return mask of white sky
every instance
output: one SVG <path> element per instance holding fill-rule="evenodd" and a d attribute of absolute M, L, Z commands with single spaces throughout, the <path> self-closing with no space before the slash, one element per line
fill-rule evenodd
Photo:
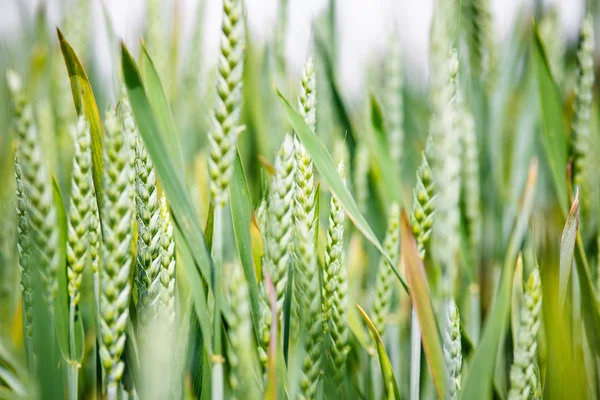
<path fill-rule="evenodd" d="M 427 72 L 428 33 L 433 0 L 338 0 L 337 5 L 340 80 L 349 95 L 358 94 L 364 87 L 364 73 L 370 57 L 383 51 L 392 25 L 397 24 L 403 40 L 403 49 L 407 72 L 411 81 L 425 83 Z M 130 45 L 135 46 L 143 29 L 146 10 L 145 0 L 90 0 L 94 4 L 95 54 L 97 60 L 104 60 L 103 73 L 110 75 L 109 57 L 100 5 L 101 1 L 107 6 L 117 33 Z M 289 18 L 286 48 L 286 55 L 291 71 L 299 75 L 307 53 L 311 33 L 310 22 L 327 4 L 329 0 L 289 0 Z M 181 12 L 181 32 L 185 35 L 190 34 L 195 19 L 195 9 L 199 1 L 206 1 L 204 48 L 203 60 L 208 63 L 216 62 L 218 49 L 221 8 L 221 0 L 162 0 L 166 16 L 177 1 Z M 60 4 L 68 0 L 0 0 L 0 36 L 9 41 L 17 35 L 21 25 L 18 8 L 22 6 L 32 14 L 38 4 L 45 1 L 52 22 L 56 23 L 60 14 Z M 245 0 L 251 32 L 258 40 L 263 40 L 269 36 L 274 25 L 278 0 Z M 516 13 L 523 6 L 532 6 L 534 0 L 491 0 L 497 33 L 501 37 L 508 33 Z M 576 38 L 583 11 L 584 0 L 545 0 L 547 4 L 556 3 L 560 10 L 560 18 L 570 38 Z"/>

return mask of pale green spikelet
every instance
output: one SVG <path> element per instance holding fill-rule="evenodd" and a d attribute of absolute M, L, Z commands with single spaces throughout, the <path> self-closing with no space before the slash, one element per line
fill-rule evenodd
<path fill-rule="evenodd" d="M 293 242 L 292 228 L 293 224 L 293 206 L 295 187 L 294 179 L 296 174 L 294 140 L 291 134 L 287 134 L 280 148 L 275 161 L 275 174 L 272 179 L 266 211 L 266 218 L 263 236 L 264 255 L 263 260 L 263 270 L 269 274 L 275 288 L 278 319 L 281 315 L 287 283 L 287 276 L 292 254 Z M 270 339 L 270 327 L 272 322 L 271 306 L 266 286 L 263 282 L 261 289 L 261 298 L 262 302 L 260 327 L 260 357 L 262 364 L 266 365 L 266 353 Z"/>
<path fill-rule="evenodd" d="M 74 135 L 74 154 L 72 172 L 68 225 L 67 248 L 67 274 L 69 298 L 72 306 L 77 306 L 80 299 L 80 287 L 83 276 L 83 270 L 88 261 L 89 250 L 90 221 L 92 217 L 91 206 L 95 202 L 91 170 L 92 166 L 91 149 L 91 136 L 88 124 L 82 116 L 76 124 Z"/>
<path fill-rule="evenodd" d="M 564 60 L 567 48 L 566 37 L 559 19 L 558 9 L 555 5 L 548 12 L 544 14 L 538 26 L 538 30 L 541 38 L 552 75 L 556 83 L 560 85 L 563 82 L 565 73 L 565 65 Z"/>
<path fill-rule="evenodd" d="M 399 166 L 402 156 L 404 135 L 403 91 L 404 82 L 402 64 L 402 55 L 400 49 L 400 41 L 398 29 L 394 29 L 390 37 L 388 47 L 388 53 L 385 60 L 385 70 L 384 75 L 386 80 L 383 88 L 384 92 L 384 106 L 388 137 L 388 142 L 391 158 L 395 165 Z"/>
<path fill-rule="evenodd" d="M 309 55 L 303 70 L 300 89 L 300 93 L 298 97 L 298 107 L 299 113 L 303 118 L 305 122 L 313 132 L 316 132 L 316 78 L 315 67 L 312 55 Z"/>
<path fill-rule="evenodd" d="M 356 153 L 354 161 L 355 166 L 354 173 L 354 183 L 355 195 L 357 202 L 357 204 L 362 214 L 366 214 L 369 195 L 369 185 L 370 157 L 369 148 L 365 145 L 359 144 Z"/>
<path fill-rule="evenodd" d="M 479 156 L 475 126 L 472 114 L 466 107 L 466 106 L 460 97 L 457 105 L 458 121 L 457 123 L 461 137 L 462 151 L 461 151 L 463 162 L 461 163 L 462 171 L 462 177 L 465 215 L 467 224 L 469 243 L 474 255 L 477 255 L 481 240 L 482 222 L 481 211 L 479 175 Z"/>
<path fill-rule="evenodd" d="M 436 191 L 432 172 L 427 158 L 427 154 L 430 150 L 431 144 L 431 137 L 428 137 L 426 148 L 422 153 L 421 158 L 421 163 L 416 173 L 416 182 L 413 191 L 413 200 L 410 218 L 412 231 L 415 237 L 420 258 L 424 261 L 426 249 L 426 246 L 430 239 L 435 211 L 435 201 Z"/>
<path fill-rule="evenodd" d="M 437 88 L 432 88 L 431 99 L 433 107 L 433 113 L 430 125 L 430 134 L 432 138 L 432 170 L 438 193 L 435 201 L 436 213 L 436 222 L 432 231 L 432 248 L 434 259 L 441 265 L 443 276 L 441 290 L 447 294 L 451 292 L 457 269 L 455 259 L 459 246 L 459 232 L 460 216 L 459 207 L 461 162 L 459 137 L 456 125 L 456 109 L 458 62 L 456 50 L 452 49 L 449 54 L 445 71 L 446 84 Z"/>
<path fill-rule="evenodd" d="M 263 198 L 260 204 L 257 208 L 255 212 L 255 218 L 260 231 L 263 236 L 264 236 L 266 232 L 265 231 L 267 215 L 267 199 Z"/>
<path fill-rule="evenodd" d="M 390 264 L 384 257 L 380 258 L 375 291 L 376 291 L 373 307 L 373 323 L 380 335 L 383 335 L 385 328 L 393 291 L 394 273 Z M 387 229 L 383 245 L 386 254 L 394 264 L 394 267 L 398 265 L 400 249 L 399 245 L 400 239 L 400 209 L 397 203 L 393 203 L 390 207 L 389 212 Z"/>
<path fill-rule="evenodd" d="M 542 292 L 539 268 L 536 266 L 531 272 L 525 286 L 523 302 L 520 313 L 520 322 L 517 335 L 517 340 L 514 346 L 514 359 L 510 371 L 510 389 L 508 395 L 508 399 L 512 400 L 527 399 L 532 396 L 537 386 L 536 368 L 537 339 L 537 335 L 540 325 L 540 316 L 542 304 Z"/>
<path fill-rule="evenodd" d="M 161 270 L 161 245 L 160 212 L 155 173 L 153 166 L 144 144 L 134 125 L 129 129 L 136 139 L 135 154 L 135 164 L 136 214 L 138 235 L 137 236 L 136 263 L 136 280 L 139 298 L 137 306 L 142 328 L 157 315 L 161 286 L 160 280 Z M 128 104 L 124 104 L 127 113 L 130 112 Z M 133 118 L 126 119 L 133 124 Z"/>
<path fill-rule="evenodd" d="M 227 202 L 227 190 L 231 179 L 236 151 L 236 143 L 239 135 L 245 127 L 239 125 L 242 101 L 242 81 L 245 34 L 242 0 L 224 0 L 221 42 L 219 61 L 217 71 L 216 97 L 208 139 L 209 143 L 209 169 L 211 201 L 216 205 L 223 207 Z"/>
<path fill-rule="evenodd" d="M 103 239 L 101 245 L 101 257 L 102 267 L 100 271 L 100 324 L 101 340 L 100 353 L 101 361 L 106 373 L 109 397 L 116 398 L 116 391 L 124 369 L 124 364 L 121 360 L 126 338 L 125 332 L 129 315 L 129 304 L 131 288 L 130 275 L 133 262 L 132 252 L 133 228 L 135 215 L 134 156 L 135 138 L 128 129 L 124 129 L 114 110 L 109 110 L 105 120 L 104 169 L 103 179 L 104 191 L 104 206 L 102 223 Z"/>
<path fill-rule="evenodd" d="M 56 210 L 53 200 L 53 193 L 51 180 L 44 158 L 39 136 L 34 122 L 32 107 L 27 101 L 22 90 L 20 77 L 13 71 L 8 70 L 7 75 L 8 86 L 13 108 L 13 128 L 16 134 L 17 144 L 17 150 L 20 162 L 24 187 L 29 203 L 28 209 L 33 249 L 39 257 L 41 264 L 40 272 L 46 286 L 46 299 L 50 307 L 53 303 L 58 289 L 57 272 L 59 260 L 58 247 L 59 236 Z"/>
<path fill-rule="evenodd" d="M 581 40 L 580 47 L 577 53 L 577 72 L 574 89 L 575 93 L 574 118 L 572 123 L 573 137 L 574 163 L 574 183 L 583 191 L 589 193 L 590 189 L 586 177 L 587 170 L 588 155 L 591 145 L 590 138 L 592 107 L 593 95 L 592 91 L 594 82 L 594 68 L 593 55 L 595 43 L 594 42 L 594 35 L 593 16 L 588 13 L 584 18 L 581 30 Z M 584 193 L 583 198 L 586 198 L 587 193 Z"/>
<path fill-rule="evenodd" d="M 497 56 L 496 52 L 495 33 L 493 23 L 490 0 L 470 0 L 469 4 L 470 18 L 469 51 L 471 68 L 476 75 L 482 78 L 489 88 L 493 87 L 496 72 Z"/>
<path fill-rule="evenodd" d="M 347 319 L 348 295 L 347 268 L 345 263 L 344 248 L 344 227 L 345 213 L 337 199 L 332 196 L 329 217 L 329 226 L 327 232 L 327 243 L 325 255 L 325 268 L 323 273 L 322 303 L 324 332 L 330 336 L 330 351 L 335 383 L 339 384 L 343 375 L 347 353 L 349 349 L 347 341 L 348 331 Z M 337 167 L 341 177 L 345 180 L 344 164 L 341 160 Z"/>
<path fill-rule="evenodd" d="M 161 238 L 160 242 L 161 248 L 161 260 L 160 281 L 162 285 L 162 289 L 160 294 L 161 304 L 161 308 L 166 321 L 170 324 L 175 323 L 175 294 L 176 272 L 176 251 L 173 228 L 169 211 L 166 199 L 163 194 L 160 201 L 160 216 Z"/>
<path fill-rule="evenodd" d="M 227 355 L 229 367 L 229 379 L 232 390 L 232 399 L 257 399 L 262 397 L 262 383 L 256 372 L 258 368 L 256 353 L 252 350 L 254 346 L 248 287 L 240 264 L 236 264 L 227 270 L 231 272 L 228 280 L 229 286 L 229 300 L 231 312 L 227 315 L 228 327 L 228 336 L 230 344 L 227 350 Z"/>
<path fill-rule="evenodd" d="M 321 290 L 318 272 L 317 257 L 315 249 L 315 237 L 311 233 L 307 224 L 301 224 L 296 227 L 297 242 L 296 265 L 294 279 L 297 303 L 297 313 L 302 331 L 307 333 L 304 342 L 305 355 L 301 366 L 300 399 L 314 399 L 321 374 L 322 348 L 322 340 L 323 336 L 321 306 Z"/>
<path fill-rule="evenodd" d="M 456 3 L 452 0 L 435 0 L 430 29 L 429 62 L 429 84 L 431 92 L 438 92 L 447 85 L 448 53 L 452 46 L 452 42 L 455 35 L 454 29 L 456 20 L 455 19 Z"/>
<path fill-rule="evenodd" d="M 33 332 L 33 315 L 34 311 L 33 304 L 33 280 L 34 278 L 32 268 L 32 239 L 30 229 L 30 222 L 28 212 L 29 205 L 23 181 L 23 177 L 18 156 L 15 159 L 15 171 L 17 202 L 17 240 L 18 262 L 21 278 L 20 283 L 22 295 L 22 305 L 25 325 L 24 330 L 27 337 L 31 339 Z"/>
<path fill-rule="evenodd" d="M 448 375 L 448 395 L 450 399 L 457 399 L 461 388 L 461 383 L 462 379 L 461 375 L 462 361 L 461 335 L 460 330 L 460 321 L 458 309 L 453 299 L 450 299 L 447 303 L 445 328 L 443 344 L 446 367 Z"/>

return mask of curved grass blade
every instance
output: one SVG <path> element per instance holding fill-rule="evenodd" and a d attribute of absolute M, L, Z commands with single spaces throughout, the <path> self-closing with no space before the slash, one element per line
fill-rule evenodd
<path fill-rule="evenodd" d="M 320 140 L 310 129 L 280 92 L 278 91 L 279 99 L 290 122 L 299 139 L 305 147 L 318 171 L 323 179 L 327 184 L 331 192 L 341 204 L 349 218 L 362 233 L 368 241 L 372 243 L 377 249 L 387 260 L 406 291 L 408 291 L 408 286 L 402 277 L 394 264 L 389 258 L 369 225 L 363 216 L 347 188 L 343 183 L 337 171 L 337 168 L 329 154 Z"/>
<path fill-rule="evenodd" d="M 74 330 L 75 340 L 75 345 L 74 354 L 70 347 L 71 333 L 69 327 L 69 303 L 67 285 L 66 252 L 67 232 L 67 218 L 63 204 L 63 198 L 56 177 L 53 175 L 52 180 L 54 195 L 55 206 L 57 210 L 60 234 L 59 237 L 59 268 L 57 272 L 58 285 L 57 298 L 54 304 L 55 324 L 57 339 L 61 353 L 65 361 L 71 365 L 78 366 L 83 358 L 84 348 L 84 330 L 81 316 L 79 311 L 77 311 Z"/>
<path fill-rule="evenodd" d="M 559 289 L 559 305 L 562 311 L 565 304 L 567 291 L 574 257 L 575 246 L 577 237 L 579 222 L 579 192 L 577 191 L 572 205 L 561 237 L 560 256 Z"/>
<path fill-rule="evenodd" d="M 252 206 L 245 175 L 239 152 L 237 153 L 234 168 L 234 174 L 230 186 L 230 205 L 235 238 L 239 254 L 242 264 L 246 280 L 249 288 L 251 312 L 253 325 L 257 340 L 259 339 L 258 323 L 259 319 L 259 298 L 258 287 L 255 273 L 250 235 L 251 231 Z"/>
<path fill-rule="evenodd" d="M 506 323 L 510 309 L 511 297 L 511 286 L 513 278 L 513 272 L 518 254 L 526 233 L 533 207 L 538 168 L 537 160 L 533 159 L 530 165 L 528 176 L 522 197 L 520 210 L 509 243 L 506 253 L 501 280 L 492 309 L 485 325 L 481 341 L 476 349 L 471 366 L 465 378 L 463 389 L 460 395 L 460 399 L 484 399 L 491 398 L 491 391 L 498 346 L 505 332 Z"/>
<path fill-rule="evenodd" d="M 169 146 L 171 156 L 175 158 L 177 171 L 179 173 L 184 174 L 185 172 L 183 157 L 176 127 L 165 92 L 158 73 L 145 45 L 142 40 L 142 50 L 141 59 L 144 85 L 147 92 L 147 97 L 154 113 L 157 121 L 160 125 L 165 136 L 166 141 Z"/>
<path fill-rule="evenodd" d="M 439 398 L 446 398 L 446 373 L 442 346 L 437 324 L 431 302 L 431 298 L 427 278 L 423 264 L 419 256 L 416 244 L 408 218 L 403 209 L 401 220 L 401 241 L 402 255 L 409 284 L 409 292 L 413 306 L 416 310 L 421 330 L 422 342 L 425 354 Z"/>
<path fill-rule="evenodd" d="M 80 61 L 71 46 L 65 39 L 61 31 L 57 27 L 57 32 L 61 49 L 69 77 L 76 111 L 78 116 L 84 115 L 89 125 L 91 134 L 92 166 L 93 179 L 100 218 L 102 220 L 103 200 L 102 174 L 103 168 L 103 131 L 101 119 L 91 85 L 84 69 Z"/>
<path fill-rule="evenodd" d="M 387 354 L 379 334 L 373 323 L 363 309 L 357 303 L 356 306 L 370 330 L 376 342 L 378 355 L 379 357 L 382 375 L 386 388 L 386 397 L 400 399 L 399 389 L 398 389 L 390 360 Z"/>

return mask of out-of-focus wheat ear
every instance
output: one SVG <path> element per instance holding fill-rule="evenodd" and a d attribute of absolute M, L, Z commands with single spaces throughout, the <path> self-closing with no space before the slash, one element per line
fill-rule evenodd
<path fill-rule="evenodd" d="M 74 130 L 74 153 L 71 182 L 71 192 L 68 219 L 67 252 L 67 285 L 70 302 L 71 314 L 80 301 L 80 288 L 83 276 L 83 270 L 88 261 L 90 252 L 89 247 L 90 222 L 92 218 L 92 203 L 96 201 L 94 197 L 93 186 L 91 171 L 92 166 L 91 151 L 91 135 L 88 124 L 82 116 L 78 121 Z"/>
<path fill-rule="evenodd" d="M 548 10 L 541 19 L 538 26 L 538 30 L 543 43 L 546 56 L 548 60 L 551 72 L 557 84 L 561 86 L 564 80 L 565 72 L 565 56 L 567 48 L 566 36 L 560 20 L 559 12 L 556 6 L 550 6 Z"/>
<path fill-rule="evenodd" d="M 124 362 L 120 359 L 124 349 L 126 337 L 125 331 L 129 317 L 129 305 L 131 288 L 130 275 L 133 262 L 132 252 L 133 229 L 135 214 L 134 157 L 135 138 L 129 129 L 124 129 L 130 122 L 121 121 L 113 109 L 107 113 L 105 120 L 104 167 L 103 181 L 104 187 L 104 207 L 102 223 L 103 239 L 101 243 L 100 293 L 100 329 L 101 335 L 100 354 L 102 365 L 105 371 L 108 388 L 107 395 L 108 399 L 116 399 L 118 386 L 124 370 Z"/>
<path fill-rule="evenodd" d="M 464 205 L 469 243 L 473 254 L 473 262 L 477 264 L 481 238 L 482 226 L 481 207 L 480 196 L 479 153 L 474 121 L 471 111 L 467 109 L 462 97 L 459 97 L 457 104 L 457 120 L 458 132 L 461 134 L 462 154 L 463 161 L 461 165 Z"/>
<path fill-rule="evenodd" d="M 334 374 L 333 379 L 336 384 L 340 384 L 344 373 L 346 357 L 349 349 L 347 338 L 348 334 L 347 315 L 348 302 L 347 298 L 348 294 L 347 270 L 344 253 L 344 228 L 345 214 L 343 209 L 336 198 L 332 196 L 329 215 L 329 226 L 327 232 L 327 244 L 325 254 L 325 267 L 323 273 L 322 302 L 324 333 L 330 337 L 330 351 Z M 345 181 L 344 161 L 338 163 L 338 172 Z"/>
<path fill-rule="evenodd" d="M 450 299 L 446 304 L 446 318 L 445 329 L 443 339 L 444 354 L 448 377 L 448 391 L 450 399 L 457 399 L 461 388 L 462 349 L 461 344 L 460 321 L 458 309 L 453 299 Z"/>
<path fill-rule="evenodd" d="M 388 46 L 388 53 L 385 59 L 384 69 L 385 83 L 383 87 L 384 93 L 383 102 L 385 113 L 389 149 L 392 160 L 399 169 L 403 149 L 404 133 L 403 88 L 404 84 L 402 55 L 400 48 L 401 44 L 398 29 L 394 28 L 390 36 Z"/>
<path fill-rule="evenodd" d="M 517 334 L 517 340 L 514 346 L 514 359 L 510 371 L 510 389 L 508 395 L 508 399 L 512 400 L 529 399 L 534 393 L 537 386 L 536 366 L 537 350 L 537 335 L 540 325 L 540 316 L 542 304 L 542 290 L 539 269 L 536 265 L 531 272 L 525 286 L 522 306 L 520 312 L 520 321 Z"/>
<path fill-rule="evenodd" d="M 259 369 L 255 351 L 255 344 L 253 339 L 248 286 L 240 264 L 235 264 L 228 268 L 231 273 L 228 279 L 228 287 L 230 308 L 231 312 L 227 315 L 228 327 L 228 336 L 230 344 L 227 350 L 227 361 L 229 365 L 229 380 L 233 392 L 232 399 L 257 399 L 262 397 L 262 379 L 258 373 Z"/>
<path fill-rule="evenodd" d="M 175 322 L 176 316 L 175 304 L 176 264 L 176 251 L 173 227 L 168 206 L 166 199 L 163 194 L 160 200 L 160 215 L 161 237 L 160 243 L 161 249 L 161 260 L 160 281 L 162 285 L 162 289 L 160 295 L 162 312 L 164 316 L 165 321 L 172 326 Z"/>
<path fill-rule="evenodd" d="M 575 88 L 574 117 L 572 121 L 574 161 L 574 170 L 573 175 L 574 183 L 581 191 L 583 213 L 585 213 L 589 205 L 589 196 L 593 186 L 589 176 L 593 175 L 589 161 L 589 150 L 592 144 L 590 138 L 594 77 L 594 63 L 593 56 L 595 44 L 594 35 L 593 16 L 588 13 L 584 18 L 581 30 L 581 40 L 577 55 L 577 73 L 575 81 Z"/>
<path fill-rule="evenodd" d="M 432 139 L 431 166 L 437 190 L 435 203 L 436 213 L 436 221 L 432 230 L 432 253 L 433 257 L 441 267 L 442 275 L 440 292 L 444 297 L 452 293 L 453 285 L 457 271 L 456 256 L 460 243 L 459 238 L 460 212 L 459 208 L 461 163 L 456 116 L 456 101 L 458 93 L 458 58 L 456 50 L 452 49 L 449 53 L 442 71 L 445 84 L 438 87 L 432 87 L 430 96 L 433 108 L 433 112 L 430 124 L 430 134 Z"/>
<path fill-rule="evenodd" d="M 354 187 L 357 204 L 363 216 L 366 213 L 367 209 L 369 194 L 369 175 L 371 164 L 370 155 L 368 147 L 363 144 L 359 144 L 355 155 L 354 162 L 355 167 L 354 170 Z"/>
<path fill-rule="evenodd" d="M 287 284 L 288 269 L 293 255 L 293 219 L 296 167 L 295 146 L 292 134 L 287 134 L 278 152 L 275 162 L 275 173 L 272 179 L 267 202 L 264 225 L 262 234 L 264 251 L 263 262 L 263 268 L 270 276 L 273 282 L 276 295 L 278 320 L 281 316 Z M 261 301 L 262 299 L 260 326 L 260 360 L 266 366 L 266 352 L 268 348 L 270 339 L 270 325 L 278 321 L 272 321 L 271 307 L 264 279 L 261 288 Z"/>
<path fill-rule="evenodd" d="M 488 88 L 493 88 L 496 78 L 497 73 L 496 69 L 497 59 L 497 46 L 495 38 L 495 33 L 490 0 L 471 0 L 469 5 L 470 7 L 470 14 L 469 51 L 471 68 L 474 73 L 481 78 Z"/>
<path fill-rule="evenodd" d="M 34 274 L 32 270 L 32 241 L 30 229 L 30 222 L 28 212 L 29 205 L 25 189 L 18 154 L 15 158 L 15 170 L 16 188 L 17 206 L 16 210 L 17 214 L 17 240 L 18 262 L 20 273 L 20 282 L 22 297 L 22 302 L 24 327 L 24 331 L 26 338 L 26 349 L 29 362 L 29 368 L 33 369 L 33 351 L 32 347 L 33 325 L 33 316 L 34 312 L 33 301 L 33 292 L 34 288 L 33 284 Z"/>
<path fill-rule="evenodd" d="M 209 168 L 211 201 L 217 206 L 224 207 L 227 202 L 227 192 L 233 171 L 237 138 L 245 127 L 239 125 L 242 103 L 242 81 L 245 38 L 243 7 L 243 0 L 224 0 L 220 50 L 217 72 L 216 99 L 211 119 L 211 126 L 208 137 L 209 149 Z"/>
<path fill-rule="evenodd" d="M 15 71 L 7 70 L 7 80 L 13 115 L 12 128 L 16 135 L 18 152 L 24 190 L 29 203 L 28 211 L 33 249 L 41 262 L 39 270 L 42 278 L 45 283 L 46 292 L 45 297 L 51 312 L 58 288 L 57 273 L 59 260 L 58 247 L 59 236 L 57 214 L 53 199 L 52 181 L 45 162 L 39 135 L 34 120 L 33 110 L 22 89 L 21 79 Z"/>
<path fill-rule="evenodd" d="M 384 333 L 393 291 L 394 275 L 392 268 L 387 260 L 381 256 L 378 269 L 375 293 L 375 298 L 373 306 L 373 323 L 380 335 Z M 400 209 L 397 203 L 393 203 L 389 209 L 387 229 L 383 245 L 385 252 L 396 267 L 399 261 L 400 245 Z"/>
<path fill-rule="evenodd" d="M 431 137 L 428 137 L 426 150 L 421 153 L 421 163 L 416 173 L 416 182 L 413 191 L 413 200 L 411 213 L 410 217 L 412 230 L 415 237 L 420 258 L 424 261 L 426 249 L 426 246 L 430 239 L 435 211 L 435 200 L 436 190 L 432 172 L 427 157 L 427 153 L 430 149 L 431 145 Z"/>
<path fill-rule="evenodd" d="M 154 168 L 141 137 L 134 125 L 127 128 L 135 138 L 135 195 L 137 227 L 136 270 L 136 279 L 138 290 L 138 299 L 137 308 L 141 329 L 157 316 L 162 287 L 161 282 L 161 260 L 162 256 L 161 245 L 162 234 L 161 230 L 160 211 Z M 124 112 L 130 113 L 129 104 L 124 102 Z M 127 118 L 132 124 L 134 119 Z"/>

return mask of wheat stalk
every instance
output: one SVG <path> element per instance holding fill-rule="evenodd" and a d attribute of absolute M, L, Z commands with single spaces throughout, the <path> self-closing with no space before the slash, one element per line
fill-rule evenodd
<path fill-rule="evenodd" d="M 373 323 L 380 335 L 384 334 L 391 299 L 393 290 L 394 274 L 391 266 L 385 257 L 381 257 L 379 264 L 375 291 L 376 293 L 373 308 Z M 386 254 L 395 266 L 398 264 L 400 248 L 399 249 L 400 233 L 400 209 L 397 203 L 393 203 L 389 209 L 387 229 L 383 245 Z"/>
<path fill-rule="evenodd" d="M 29 203 L 28 211 L 33 248 L 41 263 L 40 273 L 45 283 L 46 291 L 45 297 L 51 310 L 57 293 L 58 285 L 56 274 L 58 267 L 58 241 L 57 216 L 53 198 L 51 181 L 45 162 L 39 136 L 34 122 L 32 107 L 27 101 L 23 92 L 20 77 L 10 69 L 7 73 L 8 87 L 13 107 L 13 128 L 16 134 L 19 159 L 22 172 L 22 180 Z"/>
<path fill-rule="evenodd" d="M 536 266 L 531 272 L 525 286 L 523 302 L 520 312 L 520 321 L 514 351 L 514 359 L 510 371 L 510 389 L 508 395 L 508 399 L 512 400 L 527 399 L 532 396 L 537 386 L 536 368 L 537 335 L 540 324 L 540 315 L 542 304 L 542 292 L 540 275 L 538 267 Z"/>
<path fill-rule="evenodd" d="M 117 387 L 124 371 L 124 364 L 121 360 L 126 338 L 125 331 L 129 315 L 129 302 L 131 287 L 129 278 L 132 265 L 132 229 L 135 210 L 134 194 L 134 146 L 135 138 L 131 129 L 124 129 L 114 110 L 107 112 L 105 123 L 104 164 L 103 182 L 104 186 L 104 207 L 102 223 L 103 239 L 101 246 L 102 267 L 100 271 L 101 294 L 100 299 L 100 321 L 101 337 L 100 356 L 107 378 L 109 398 L 115 399 Z M 125 121 L 124 126 L 131 126 L 131 121 Z M 125 114 L 126 119 L 132 116 Z"/>

